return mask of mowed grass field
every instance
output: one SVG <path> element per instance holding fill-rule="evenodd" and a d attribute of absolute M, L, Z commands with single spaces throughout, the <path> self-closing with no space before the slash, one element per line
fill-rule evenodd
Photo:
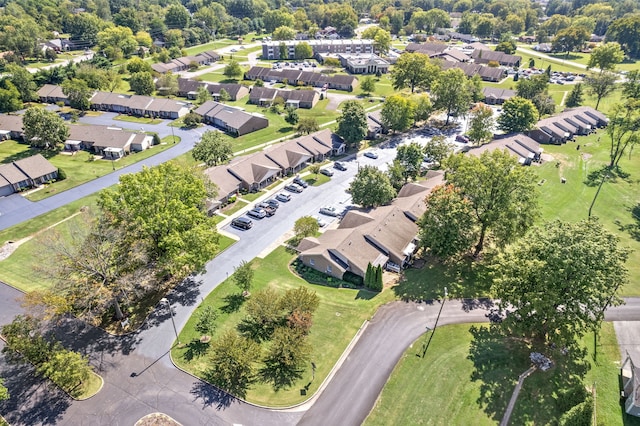
<path fill-rule="evenodd" d="M 309 335 L 309 342 L 313 349 L 311 359 L 316 365 L 315 377 L 313 381 L 310 364 L 301 377 L 292 387 L 275 392 L 270 385 L 258 383 L 248 390 L 246 399 L 253 403 L 277 407 L 289 406 L 304 401 L 315 393 L 363 322 L 372 316 L 379 305 L 393 299 L 393 294 L 387 291 L 380 294 L 362 290 L 339 289 L 310 284 L 292 273 L 287 266 L 295 255 L 280 247 L 263 259 L 254 259 L 255 275 L 251 292 L 255 293 L 270 286 L 279 293 L 302 286 L 315 291 L 320 299 L 320 305 L 313 318 L 313 326 Z M 200 377 L 205 377 L 207 370 L 210 366 L 209 357 L 205 351 L 209 345 L 199 343 L 200 334 L 193 329 L 198 318 L 198 312 L 205 306 L 212 306 L 219 310 L 216 332 L 212 336 L 213 340 L 227 330 L 235 328 L 246 314 L 241 306 L 237 311 L 231 310 L 232 301 L 242 292 L 229 278 L 211 293 L 197 309 L 180 333 L 180 340 L 185 345 L 172 348 L 172 356 L 177 365 Z M 306 395 L 299 392 L 306 387 Z"/>
<path fill-rule="evenodd" d="M 473 324 L 443 326 L 437 329 L 424 358 L 418 356 L 430 335 L 426 333 L 407 350 L 394 370 L 373 410 L 365 422 L 365 426 L 408 425 L 496 425 L 501 420 L 519 375 L 530 366 L 528 356 L 531 348 L 524 342 L 493 335 L 487 325 Z M 593 361 L 592 335 L 585 336 L 581 345 L 588 350 L 584 366 L 570 364 L 560 357 L 554 361 L 559 365 L 547 372 L 536 371 L 526 379 L 509 424 L 524 425 L 555 424 L 562 414 L 562 401 L 558 394 L 568 384 L 570 373 L 578 374 L 582 368 L 587 370 L 582 383 L 590 392 L 595 384 L 597 421 L 598 425 L 640 425 L 640 419 L 624 415 L 619 404 L 618 376 L 620 356 L 612 324 L 604 323 L 599 342 L 597 363 Z"/>

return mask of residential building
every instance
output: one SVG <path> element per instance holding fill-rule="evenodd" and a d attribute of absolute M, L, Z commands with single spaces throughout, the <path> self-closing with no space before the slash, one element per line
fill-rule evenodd
<path fill-rule="evenodd" d="M 537 141 L 521 133 L 518 133 L 500 137 L 497 137 L 489 143 L 476 147 L 471 148 L 468 152 L 469 155 L 479 156 L 485 151 L 492 151 L 496 149 L 506 149 L 508 153 L 516 157 L 521 165 L 530 165 L 535 162 L 541 162 L 544 150 Z"/>
<path fill-rule="evenodd" d="M 180 100 L 160 98 L 155 98 L 151 96 L 133 95 L 126 95 L 117 93 L 97 91 L 90 100 L 91 109 L 93 110 L 114 112 L 139 116 L 156 117 L 166 119 L 176 119 L 186 115 L 189 111 L 191 104 Z"/>
<path fill-rule="evenodd" d="M 116 160 L 123 157 L 133 151 L 143 151 L 153 145 L 153 137 L 143 132 L 132 132 L 124 130 L 120 128 L 96 125 L 71 125 L 69 128 L 69 136 L 65 144 L 65 150 L 70 151 L 87 150 L 106 159 Z"/>
<path fill-rule="evenodd" d="M 303 108 L 309 109 L 314 107 L 319 100 L 319 94 L 314 90 L 287 90 L 253 86 L 249 96 L 249 103 L 262 106 L 270 106 L 277 97 L 283 98 L 286 107 Z"/>
<path fill-rule="evenodd" d="M 204 87 L 211 95 L 214 101 L 219 101 L 221 90 L 225 90 L 229 95 L 229 100 L 236 101 L 244 97 L 249 94 L 249 88 L 243 85 L 232 83 L 220 83 L 192 80 L 193 79 L 178 78 L 178 95 L 190 99 L 196 99 L 198 90 L 200 87 Z"/>
<path fill-rule="evenodd" d="M 430 57 L 434 57 L 441 54 L 449 47 L 448 44 L 439 42 L 427 42 L 425 43 L 410 43 L 406 46 L 405 51 L 411 53 L 419 53 L 427 55 Z"/>
<path fill-rule="evenodd" d="M 170 72 L 174 73 L 188 70 L 193 63 L 198 66 L 209 65 L 219 60 L 221 55 L 214 51 L 207 51 L 195 55 L 182 57 L 174 59 L 167 63 L 156 63 L 151 65 L 151 68 L 158 73 L 163 74 Z"/>
<path fill-rule="evenodd" d="M 53 103 L 53 104 L 61 102 L 68 106 L 69 103 L 68 98 L 63 92 L 61 87 L 57 85 L 45 84 L 36 92 L 40 101 L 44 103 Z"/>
<path fill-rule="evenodd" d="M 375 139 L 381 136 L 381 134 L 385 133 L 388 131 L 382 122 L 380 109 L 378 110 L 367 114 L 367 139 Z"/>
<path fill-rule="evenodd" d="M 5 196 L 58 179 L 58 169 L 47 160 L 40 154 L 37 154 L 32 156 L 6 164 L 0 164 L 0 196 Z"/>
<path fill-rule="evenodd" d="M 484 103 L 492 105 L 501 105 L 507 100 L 515 96 L 516 96 L 516 91 L 509 89 L 498 88 L 492 87 L 483 87 L 482 91 L 484 98 Z"/>
<path fill-rule="evenodd" d="M 239 108 L 226 105 L 213 101 L 208 101 L 193 111 L 202 117 L 204 123 L 213 125 L 232 135 L 239 136 L 268 127 L 269 122 L 267 118 L 259 114 L 253 113 L 248 113 Z"/>
<path fill-rule="evenodd" d="M 0 114 L 0 141 L 9 139 L 18 140 L 22 140 L 24 132 L 23 125 L 23 119 L 21 115 L 16 115 Z"/>
<path fill-rule="evenodd" d="M 332 89 L 348 91 L 352 91 L 357 87 L 358 81 L 355 76 L 347 75 L 327 75 L 310 71 L 304 71 L 293 69 L 284 69 L 282 70 L 255 66 L 245 73 L 245 79 L 250 80 L 255 80 L 259 79 L 266 82 L 286 82 L 293 85 L 305 85 L 315 87 L 322 87 Z"/>
<path fill-rule="evenodd" d="M 389 62 L 373 53 L 367 54 L 341 54 L 343 53 L 337 55 L 343 67 L 349 72 L 353 74 L 367 74 L 388 73 L 390 64 Z"/>
<path fill-rule="evenodd" d="M 477 49 L 472 53 L 472 57 L 476 63 L 483 64 L 487 64 L 491 62 L 495 62 L 502 66 L 513 67 L 519 67 L 522 59 L 520 55 L 510 55 L 503 52 L 488 50 L 481 49 Z"/>
<path fill-rule="evenodd" d="M 567 109 L 559 114 L 540 120 L 528 134 L 533 139 L 540 143 L 555 144 L 560 144 L 564 143 L 568 140 L 572 140 L 575 135 L 587 135 L 597 128 L 604 127 L 608 124 L 609 120 L 605 115 L 591 107 L 585 106 Z"/>
<path fill-rule="evenodd" d="M 436 172 L 424 183 L 409 183 L 401 189 L 396 199 L 389 205 L 367 210 L 356 209 L 348 211 L 337 228 L 328 230 L 318 237 L 308 237 L 302 240 L 298 247 L 300 260 L 307 266 L 341 280 L 347 272 L 357 275 L 364 278 L 368 265 L 379 266 L 398 272 L 410 263 L 417 247 L 418 226 L 416 222 L 426 209 L 424 200 L 429 191 L 444 180 L 441 172 Z"/>
<path fill-rule="evenodd" d="M 452 68 L 458 68 L 462 70 L 468 78 L 478 74 L 483 81 L 498 82 L 502 80 L 506 76 L 506 72 L 504 69 L 497 67 L 491 67 L 473 63 L 455 62 L 445 60 L 440 62 L 442 68 L 445 70 Z"/>
<path fill-rule="evenodd" d="M 262 44 L 262 58 L 270 60 L 283 60 L 295 58 L 295 46 L 300 43 L 308 43 L 312 49 L 314 55 L 325 53 L 374 53 L 373 40 L 361 39 L 346 39 L 342 40 L 323 39 L 319 40 L 310 40 L 306 41 L 300 40 L 272 41 L 267 41 Z"/>

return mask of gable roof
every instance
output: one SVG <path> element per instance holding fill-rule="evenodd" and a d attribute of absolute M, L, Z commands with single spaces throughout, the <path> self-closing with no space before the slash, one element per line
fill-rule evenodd
<path fill-rule="evenodd" d="M 7 164 L 0 164 L 0 175 L 9 183 L 13 185 L 24 181 L 30 179 L 27 175 L 17 167 L 16 167 L 14 163 Z"/>
<path fill-rule="evenodd" d="M 33 179 L 53 173 L 57 172 L 58 169 L 40 154 L 38 154 L 12 162 L 17 167 L 26 175 L 30 178 Z"/>
<path fill-rule="evenodd" d="M 300 165 L 311 159 L 312 155 L 294 140 L 285 143 L 272 146 L 264 150 L 264 154 L 270 159 L 284 169 L 295 168 Z"/>
<path fill-rule="evenodd" d="M 258 184 L 265 181 L 270 177 L 276 175 L 281 171 L 281 167 L 262 152 L 258 152 L 256 153 L 245 157 L 241 157 L 234 160 L 229 164 L 228 169 L 233 175 L 250 185 Z"/>
<path fill-rule="evenodd" d="M 229 171 L 226 165 L 217 166 L 208 168 L 203 172 L 209 179 L 212 182 L 218 187 L 218 197 L 226 197 L 227 195 L 237 191 L 241 181 Z"/>
<path fill-rule="evenodd" d="M 499 99 L 506 100 L 516 95 L 516 92 L 513 90 L 501 88 L 491 87 L 483 87 L 482 91 L 485 98 Z"/>
<path fill-rule="evenodd" d="M 23 132 L 23 119 L 21 115 L 14 115 L 0 114 L 0 130 L 6 130 L 14 132 Z"/>

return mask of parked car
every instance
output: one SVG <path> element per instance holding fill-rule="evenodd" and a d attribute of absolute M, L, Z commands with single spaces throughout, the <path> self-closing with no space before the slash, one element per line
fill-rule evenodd
<path fill-rule="evenodd" d="M 276 196 L 276 200 L 283 202 L 289 202 L 291 198 L 292 197 L 288 194 L 284 193 L 278 193 Z"/>
<path fill-rule="evenodd" d="M 322 214 L 334 217 L 336 217 L 340 215 L 340 213 L 335 207 L 331 206 L 328 206 L 320 208 L 319 212 Z"/>
<path fill-rule="evenodd" d="M 331 169 L 320 169 L 320 173 L 326 176 L 331 177 L 335 174 L 334 173 Z"/>
<path fill-rule="evenodd" d="M 347 168 L 343 163 L 339 162 L 335 162 L 333 167 L 341 171 L 346 171 L 347 169 Z"/>
<path fill-rule="evenodd" d="M 299 176 L 297 176 L 293 179 L 293 183 L 294 183 L 304 188 L 306 188 L 308 187 L 308 183 L 303 179 Z"/>
<path fill-rule="evenodd" d="M 328 222 L 320 217 L 321 216 L 313 215 L 315 216 L 311 216 L 317 221 L 318 225 L 320 228 L 324 227 L 328 225 Z"/>
<path fill-rule="evenodd" d="M 378 158 L 378 154 L 376 152 L 372 151 L 367 151 L 362 154 L 366 157 L 373 159 L 377 159 Z"/>
<path fill-rule="evenodd" d="M 253 223 L 249 218 L 242 216 L 232 220 L 231 225 L 234 227 L 246 230 L 252 228 L 253 224 Z"/>
<path fill-rule="evenodd" d="M 468 143 L 470 141 L 468 137 L 464 135 L 457 135 L 455 139 L 457 141 L 463 143 Z"/>
<path fill-rule="evenodd" d="M 269 199 L 264 202 L 273 208 L 276 209 L 280 208 L 279 207 L 279 203 L 277 200 L 273 199 Z"/>
<path fill-rule="evenodd" d="M 276 209 L 266 202 L 260 202 L 262 203 L 258 203 L 255 207 L 257 209 L 263 209 L 266 213 L 267 216 L 272 216 L 276 213 Z"/>
<path fill-rule="evenodd" d="M 248 215 L 253 217 L 259 219 L 265 218 L 267 215 L 266 211 L 264 209 L 260 208 L 255 208 L 248 211 L 247 214 Z"/>
<path fill-rule="evenodd" d="M 299 193 L 303 192 L 303 188 L 301 186 L 294 183 L 287 185 L 283 188 L 286 190 L 292 192 Z"/>

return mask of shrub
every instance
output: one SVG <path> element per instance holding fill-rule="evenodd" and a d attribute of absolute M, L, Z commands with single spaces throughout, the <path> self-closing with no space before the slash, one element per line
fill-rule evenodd
<path fill-rule="evenodd" d="M 587 426 L 592 424 L 593 412 L 593 400 L 591 396 L 588 396 L 586 400 L 572 408 L 560 417 L 558 424 L 561 426 Z"/>
<path fill-rule="evenodd" d="M 66 173 L 62 168 L 58 168 L 58 176 L 57 180 L 60 181 L 64 180 L 67 178 L 67 174 Z"/>
<path fill-rule="evenodd" d="M 343 276 L 343 280 L 347 282 L 355 285 L 360 287 L 363 286 L 363 278 L 349 271 L 346 271 Z"/>

